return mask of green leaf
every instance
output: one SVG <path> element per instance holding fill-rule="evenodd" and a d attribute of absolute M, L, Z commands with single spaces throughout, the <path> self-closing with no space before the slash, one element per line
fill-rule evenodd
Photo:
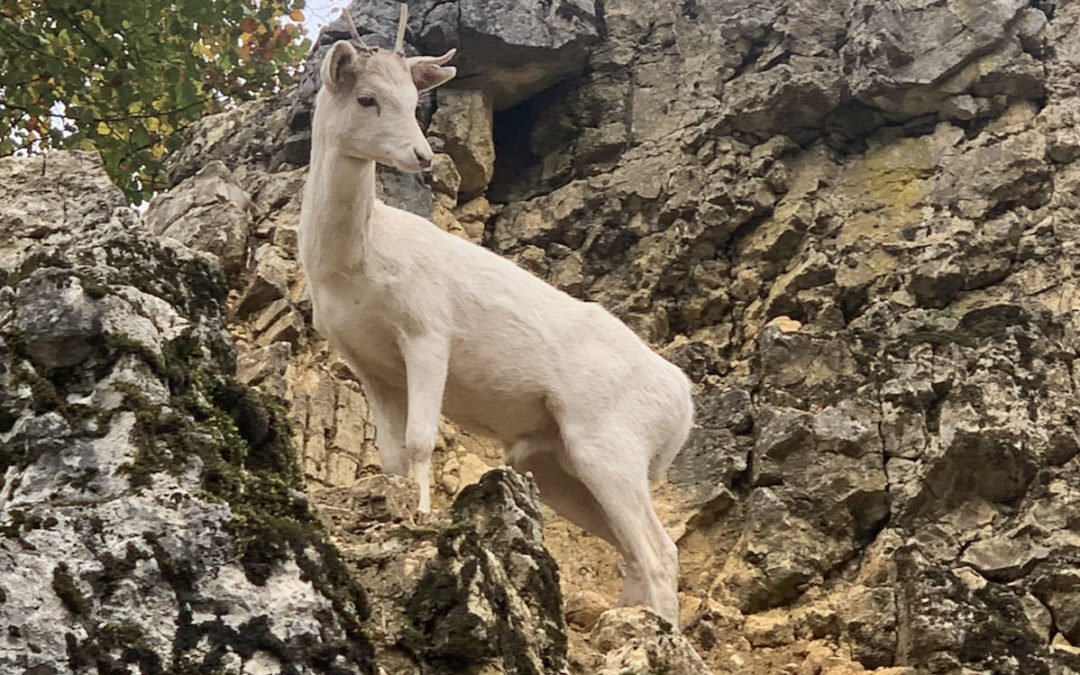
<path fill-rule="evenodd" d="M 165 184 L 164 159 L 181 144 L 180 130 L 204 114 L 217 112 L 239 100 L 267 94 L 278 85 L 279 71 L 291 75 L 304 53 L 299 36 L 267 56 L 256 50 L 247 64 L 240 54 L 239 25 L 242 19 L 255 19 L 272 30 L 294 9 L 304 8 L 303 0 L 51 0 L 47 3 L 16 0 L 16 12 L 0 18 L 0 156 L 27 148 L 34 153 L 53 147 L 95 147 L 101 154 L 108 171 L 133 202 L 149 198 L 151 189 Z M 32 116 L 48 120 L 56 102 L 66 103 L 65 118 L 54 118 L 39 141 L 30 144 L 27 125 Z M 237 73 L 238 64 L 244 64 L 246 72 Z M 229 82 L 237 74 L 242 80 Z"/>

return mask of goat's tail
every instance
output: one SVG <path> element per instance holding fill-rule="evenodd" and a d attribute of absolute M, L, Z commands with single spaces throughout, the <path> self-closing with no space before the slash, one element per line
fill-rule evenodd
<path fill-rule="evenodd" d="M 673 426 L 672 431 L 667 443 L 660 447 L 657 453 L 651 458 L 649 468 L 649 482 L 657 482 L 665 476 L 669 467 L 685 444 L 690 434 L 694 424 L 694 405 L 689 381 L 680 370 L 680 382 L 679 393 L 675 400 L 677 423 Z"/>

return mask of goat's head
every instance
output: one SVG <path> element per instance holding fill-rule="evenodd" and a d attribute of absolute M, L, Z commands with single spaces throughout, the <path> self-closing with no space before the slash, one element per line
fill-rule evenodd
<path fill-rule="evenodd" d="M 319 142 L 328 143 L 339 153 L 352 157 L 373 160 L 411 173 L 431 167 L 433 152 L 416 118 L 416 109 L 419 93 L 432 89 L 452 79 L 456 73 L 455 67 L 443 65 L 453 57 L 455 49 L 439 57 L 405 57 L 396 52 L 377 48 L 357 48 L 347 41 L 337 41 L 321 65 L 322 88 L 317 101 L 313 124 Z"/>

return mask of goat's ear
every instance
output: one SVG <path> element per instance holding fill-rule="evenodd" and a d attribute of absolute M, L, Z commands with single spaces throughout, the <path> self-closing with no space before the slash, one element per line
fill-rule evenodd
<path fill-rule="evenodd" d="M 323 84 L 333 91 L 342 91 L 350 88 L 355 84 L 355 80 L 358 70 L 357 66 L 358 54 L 356 50 L 348 41 L 340 40 L 335 42 L 323 61 L 321 68 L 321 77 Z"/>
<path fill-rule="evenodd" d="M 408 58 L 407 62 L 414 82 L 419 92 L 423 92 L 439 86 L 451 80 L 456 74 L 456 68 L 452 66 L 443 66 L 456 54 L 456 49 L 452 49 L 441 56 L 435 57 L 416 56 Z"/>

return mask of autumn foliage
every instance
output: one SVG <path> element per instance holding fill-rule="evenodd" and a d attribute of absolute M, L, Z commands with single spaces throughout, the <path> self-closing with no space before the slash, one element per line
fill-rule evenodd
<path fill-rule="evenodd" d="M 141 201 L 163 186 L 165 158 L 181 144 L 183 128 L 196 119 L 288 84 L 306 46 L 298 22 L 303 21 L 303 0 L 5 0 L 0 7 L 0 156 L 64 147 L 99 151 L 111 175 L 132 201 Z"/>

